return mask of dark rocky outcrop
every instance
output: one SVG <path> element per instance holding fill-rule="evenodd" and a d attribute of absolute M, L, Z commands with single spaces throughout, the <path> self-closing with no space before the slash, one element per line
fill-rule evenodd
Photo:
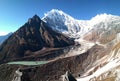
<path fill-rule="evenodd" d="M 67 71 L 65 75 L 63 77 L 63 81 L 77 81 L 69 71 Z"/>
<path fill-rule="evenodd" d="M 34 55 L 34 52 L 40 51 L 41 49 L 46 48 L 59 48 L 69 46 L 74 44 L 74 41 L 72 40 L 68 37 L 64 36 L 64 35 L 53 30 L 44 22 L 36 15 L 34 16 L 32 17 L 34 18 L 30 18 L 27 23 L 26 23 L 5 41 L 0 47 L 0 61 L 3 62 L 15 60 L 17 57 L 17 59 L 22 58 L 26 56 Z M 33 59 L 28 59 L 31 60 Z"/>

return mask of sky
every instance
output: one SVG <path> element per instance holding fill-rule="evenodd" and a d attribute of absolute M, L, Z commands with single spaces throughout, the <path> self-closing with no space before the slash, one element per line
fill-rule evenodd
<path fill-rule="evenodd" d="M 19 28 L 26 22 L 27 22 L 29 18 L 36 14 L 42 18 L 46 12 L 50 11 L 52 9 L 57 9 L 61 10 L 66 13 L 77 19 L 82 20 L 88 20 L 97 15 L 98 14 L 106 13 L 108 14 L 119 15 L 120 17 L 120 0 L 0 0 L 0 35 L 4 35 L 10 32 L 14 32 Z"/>

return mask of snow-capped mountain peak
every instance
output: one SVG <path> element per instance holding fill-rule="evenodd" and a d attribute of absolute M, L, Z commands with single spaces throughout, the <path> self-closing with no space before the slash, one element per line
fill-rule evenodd
<path fill-rule="evenodd" d="M 94 31 L 98 31 L 98 34 L 101 34 L 107 31 L 115 30 L 115 32 L 117 28 L 117 32 L 120 28 L 119 26 L 120 24 L 120 16 L 113 15 L 104 13 L 103 14 L 99 14 L 89 20 L 79 20 L 75 19 L 69 15 L 65 13 L 61 10 L 55 9 L 50 10 L 52 11 L 47 12 L 43 18 L 41 19 L 44 21 L 53 28 L 53 29 L 63 33 L 67 34 L 71 37 L 76 38 L 83 37 L 84 35 L 89 33 L 90 32 Z"/>
<path fill-rule="evenodd" d="M 113 21 L 119 18 L 119 16 L 117 16 L 109 14 L 103 13 L 105 14 L 97 14 L 95 17 L 91 18 L 90 23 L 90 24 L 94 25 L 99 23 L 102 22 L 108 22 Z"/>
<path fill-rule="evenodd" d="M 69 15 L 60 10 L 54 9 L 50 10 L 52 11 L 47 12 L 43 18 L 41 19 L 44 21 L 49 24 L 52 28 L 59 31 L 63 33 L 63 32 L 70 33 L 78 33 L 76 32 L 80 31 L 80 26 L 79 21 L 75 19 Z"/>
<path fill-rule="evenodd" d="M 48 17 L 53 17 L 53 16 L 57 18 L 66 19 L 73 19 L 74 21 L 74 18 L 69 15 L 65 13 L 61 10 L 56 9 L 52 9 L 52 10 L 44 14 L 45 16 L 41 19 L 45 19 L 43 18 L 50 16 Z"/>
<path fill-rule="evenodd" d="M 102 21 L 107 19 L 107 18 L 112 16 L 113 15 L 109 14 L 103 13 L 105 14 L 98 14 L 90 20 L 99 20 L 97 21 L 101 20 Z"/>

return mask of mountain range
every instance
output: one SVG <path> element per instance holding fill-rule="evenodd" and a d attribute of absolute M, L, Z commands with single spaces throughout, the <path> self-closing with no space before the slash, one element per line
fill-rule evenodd
<path fill-rule="evenodd" d="M 47 81 L 63 81 L 65 75 L 65 77 L 67 77 L 65 73 L 70 72 L 70 76 L 74 76 L 77 80 L 78 81 L 120 81 L 119 75 L 120 71 L 120 20 L 120 16 L 113 15 L 104 13 L 105 14 L 99 14 L 89 20 L 81 20 L 75 19 L 69 15 L 60 10 L 54 9 L 45 14 L 45 16 L 41 19 L 36 15 L 35 15 L 31 18 L 21 27 L 6 40 L 1 44 L 0 49 L 0 63 L 2 64 L 0 67 L 0 74 L 1 72 L 0 80 L 5 81 L 16 81 L 14 80 L 13 80 L 15 72 L 16 70 L 17 72 L 19 67 L 20 68 L 20 72 L 24 73 L 20 77 L 23 79 L 20 81 L 40 81 L 38 80 Z M 3 63 L 7 63 L 12 61 L 47 61 L 47 63 L 41 65 L 33 66 L 16 65 L 16 64 L 11 65 L 9 64 L 5 64 Z M 8 77 L 6 78 L 3 77 Z"/>
<path fill-rule="evenodd" d="M 1 44 L 13 33 L 8 33 L 7 35 L 1 36 L 0 37 L 0 44 Z"/>
<path fill-rule="evenodd" d="M 107 30 L 111 31 L 110 30 L 116 31 L 117 29 L 119 32 L 120 28 L 119 26 L 120 24 L 119 22 L 120 18 L 119 16 L 103 13 L 105 14 L 99 14 L 89 20 L 81 20 L 75 19 L 69 15 L 68 15 L 62 11 L 60 10 L 52 9 L 54 10 L 49 11 L 51 12 L 46 13 L 44 17 L 41 19 L 50 25 L 53 29 L 59 31 L 63 33 L 65 33 L 74 38 L 81 37 L 86 34 L 90 32 L 98 30 L 96 31 L 99 31 L 95 33 L 100 33 L 98 32 L 103 33 L 100 31 L 106 32 Z"/>

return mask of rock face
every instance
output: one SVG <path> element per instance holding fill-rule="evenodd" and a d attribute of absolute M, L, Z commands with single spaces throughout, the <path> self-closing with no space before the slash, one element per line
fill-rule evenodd
<path fill-rule="evenodd" d="M 21 81 L 22 72 L 20 72 L 20 68 L 18 68 L 15 72 L 15 73 L 14 77 L 12 81 Z"/>
<path fill-rule="evenodd" d="M 26 56 L 34 55 L 34 52 L 38 51 L 44 48 L 58 48 L 65 47 L 71 45 L 75 44 L 74 43 L 74 41 L 60 33 L 54 31 L 41 20 L 40 19 L 36 14 L 35 16 L 32 17 L 34 18 L 30 18 L 27 23 L 26 23 L 18 30 L 5 41 L 0 47 L 0 59 L 1 63 L 4 59 L 4 61 L 9 60 L 13 60 L 17 58 L 22 58 Z M 37 56 L 39 54 L 38 52 Z"/>
<path fill-rule="evenodd" d="M 77 81 L 68 70 L 65 75 L 63 77 L 63 81 Z"/>

